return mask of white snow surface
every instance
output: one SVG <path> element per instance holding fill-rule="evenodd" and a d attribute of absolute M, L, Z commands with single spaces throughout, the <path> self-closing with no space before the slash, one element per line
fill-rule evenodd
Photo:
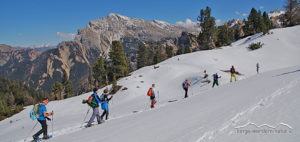
<path fill-rule="evenodd" d="M 47 106 L 48 111 L 55 111 L 53 122 L 48 120 L 48 133 L 55 137 L 49 141 L 62 142 L 70 141 L 75 142 L 87 141 L 92 142 L 171 142 L 204 142 L 208 141 L 225 142 L 239 141 L 250 142 L 262 141 L 267 142 L 300 142 L 300 99 L 299 95 L 300 89 L 300 42 L 299 38 L 300 32 L 300 26 L 287 28 L 272 30 L 273 34 L 265 35 L 256 35 L 238 41 L 229 46 L 214 50 L 196 52 L 184 55 L 176 56 L 158 64 L 159 68 L 155 69 L 151 66 L 142 68 L 134 72 L 129 76 L 120 80 L 118 84 L 128 88 L 128 90 L 119 91 L 110 103 L 110 119 L 103 124 L 88 128 L 80 127 L 87 124 L 83 121 L 89 107 L 85 104 L 80 103 L 83 99 L 87 99 L 91 92 L 75 97 L 64 100 L 50 102 Z M 31 130 L 36 123 L 29 118 L 29 112 L 33 106 L 28 106 L 21 112 L 0 122 L 0 142 L 23 141 L 28 141 L 32 140 L 31 136 L 41 128 L 39 123 L 32 132 Z M 149 109 L 149 97 L 145 95 L 152 82 L 156 84 L 158 103 L 155 109 Z M 220 85 L 212 88 L 212 84 L 202 83 L 203 70 L 207 70 L 211 80 L 211 75 L 217 72 L 221 77 L 219 81 Z M 229 70 L 232 64 L 236 69 L 245 76 L 237 76 L 238 81 L 229 84 L 230 74 L 219 70 Z M 183 100 L 184 92 L 180 84 L 188 78 L 192 85 L 189 90 L 189 98 Z M 265 43 L 261 49 L 250 51 L 247 48 L 249 44 L 258 42 Z M 261 73 L 257 75 L 255 66 L 259 61 Z M 90 109 L 85 122 L 87 122 L 92 113 Z"/>

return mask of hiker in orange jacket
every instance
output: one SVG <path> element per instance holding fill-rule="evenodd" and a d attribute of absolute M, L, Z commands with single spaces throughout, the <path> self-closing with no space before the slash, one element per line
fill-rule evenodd
<path fill-rule="evenodd" d="M 151 102 L 151 108 L 154 108 L 154 106 L 156 103 L 155 94 L 156 96 L 155 89 L 155 83 L 154 85 L 153 83 L 151 88 L 149 88 L 148 93 L 147 93 L 150 98 Z"/>

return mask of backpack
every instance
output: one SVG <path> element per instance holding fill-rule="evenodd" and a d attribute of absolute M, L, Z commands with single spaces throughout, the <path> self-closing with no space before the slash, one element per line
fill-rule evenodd
<path fill-rule="evenodd" d="M 235 69 L 233 68 L 231 68 L 230 72 L 233 73 L 235 73 Z"/>
<path fill-rule="evenodd" d="M 40 106 L 42 105 L 39 104 L 35 104 L 37 105 L 34 105 L 32 110 L 30 112 L 30 118 L 33 120 L 38 119 L 40 117 L 39 114 Z"/>
<path fill-rule="evenodd" d="M 152 96 L 152 88 L 149 88 L 148 92 L 147 93 L 148 96 Z"/>
<path fill-rule="evenodd" d="M 188 87 L 186 87 L 186 82 L 184 82 L 183 81 L 182 86 L 184 89 Z"/>
<path fill-rule="evenodd" d="M 90 95 L 87 101 L 88 105 L 92 107 L 93 108 L 94 108 L 98 106 L 97 100 L 95 98 L 93 93 L 91 96 Z"/>
<path fill-rule="evenodd" d="M 218 78 L 216 74 L 213 74 L 213 79 L 215 80 L 219 79 Z"/>

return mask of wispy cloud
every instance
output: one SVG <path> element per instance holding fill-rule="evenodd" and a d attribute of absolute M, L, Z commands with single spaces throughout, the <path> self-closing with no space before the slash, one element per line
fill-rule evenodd
<path fill-rule="evenodd" d="M 240 15 L 240 12 L 236 11 L 235 13 L 236 15 Z"/>
<path fill-rule="evenodd" d="M 58 37 L 62 37 L 70 39 L 74 39 L 76 35 L 77 34 L 70 33 L 66 33 L 58 32 L 56 34 Z"/>
<path fill-rule="evenodd" d="M 23 33 L 19 33 L 16 35 L 20 36 L 23 36 Z"/>
<path fill-rule="evenodd" d="M 241 15 L 245 17 L 249 14 L 244 13 Z"/>
<path fill-rule="evenodd" d="M 260 10 L 264 8 L 264 6 L 260 6 L 259 8 Z"/>
<path fill-rule="evenodd" d="M 221 23 L 221 19 L 218 19 L 214 22 L 216 22 L 216 25 L 220 25 Z"/>
<path fill-rule="evenodd" d="M 175 25 L 184 27 L 189 28 L 197 26 L 197 23 L 192 21 L 191 19 L 186 19 L 186 21 L 185 22 L 179 21 L 175 23 Z"/>

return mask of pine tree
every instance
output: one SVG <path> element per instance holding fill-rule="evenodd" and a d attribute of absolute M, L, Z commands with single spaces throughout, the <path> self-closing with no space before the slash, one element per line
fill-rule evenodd
<path fill-rule="evenodd" d="M 153 64 L 155 64 L 159 63 L 162 59 L 161 60 L 161 56 L 160 52 L 157 51 L 154 56 L 153 59 Z"/>
<path fill-rule="evenodd" d="M 202 48 L 203 49 L 211 49 L 215 47 L 213 46 L 216 39 L 216 33 L 215 18 L 211 16 L 211 9 L 210 7 L 206 7 L 206 9 L 204 10 L 201 9 L 200 14 L 197 19 L 200 23 L 201 28 L 201 32 L 199 34 L 198 38 L 198 42 Z"/>
<path fill-rule="evenodd" d="M 7 103 L 10 107 L 11 106 L 15 104 L 15 98 L 11 92 L 8 97 Z"/>
<path fill-rule="evenodd" d="M 65 93 L 67 98 L 72 97 L 74 96 L 73 89 L 73 85 L 71 81 L 69 80 L 68 79 L 66 83 L 65 81 L 64 87 L 64 91 Z"/>
<path fill-rule="evenodd" d="M 94 62 L 93 66 L 92 71 L 93 69 L 93 77 L 94 77 L 96 81 L 95 86 L 100 87 L 104 86 L 105 84 L 106 86 L 106 72 L 104 64 L 104 60 L 103 56 L 101 56 Z"/>
<path fill-rule="evenodd" d="M 185 49 L 185 53 L 191 53 L 191 50 L 189 46 L 186 46 Z"/>
<path fill-rule="evenodd" d="M 284 7 L 286 10 L 286 12 L 284 16 L 285 16 L 286 20 L 284 21 L 283 22 L 285 26 L 294 26 L 296 23 L 295 19 L 297 18 L 295 13 L 296 13 L 297 8 L 299 8 L 299 4 L 300 5 L 298 1 L 299 0 L 286 0 Z"/>
<path fill-rule="evenodd" d="M 65 91 L 63 91 L 65 94 L 64 98 L 62 98 L 62 99 L 74 96 L 73 88 L 73 84 L 72 83 L 69 79 L 69 78 L 66 72 L 65 73 L 64 71 L 62 80 L 63 90 Z"/>
<path fill-rule="evenodd" d="M 220 47 L 225 45 L 229 45 L 232 40 L 234 40 L 234 33 L 233 29 L 226 25 L 221 25 L 223 26 L 219 26 L 218 29 L 218 36 L 217 36 L 218 38 L 216 44 L 216 45 Z"/>
<path fill-rule="evenodd" d="M 262 18 L 263 20 L 264 25 L 265 23 L 265 29 L 266 27 L 265 32 L 263 29 L 264 35 L 266 33 L 272 28 L 271 21 L 267 13 L 264 11 Z"/>
<path fill-rule="evenodd" d="M 239 27 L 237 27 L 234 32 L 234 39 L 237 40 L 241 37 L 241 33 L 240 35 L 241 31 Z"/>
<path fill-rule="evenodd" d="M 173 55 L 173 47 L 171 46 L 166 46 L 166 53 L 168 57 L 168 58 L 173 57 L 174 53 Z"/>
<path fill-rule="evenodd" d="M 257 30 L 259 26 L 258 23 L 259 25 L 259 20 L 258 16 L 259 17 L 256 9 L 254 8 L 252 8 L 250 13 L 248 17 L 248 21 L 247 21 L 246 25 L 249 32 L 249 35 L 252 35 L 257 33 Z"/>
<path fill-rule="evenodd" d="M 143 44 L 141 46 L 140 44 L 137 54 L 137 67 L 138 69 L 148 65 L 148 55 L 146 46 Z"/>
<path fill-rule="evenodd" d="M 58 81 L 56 82 L 52 85 L 52 92 L 54 93 L 56 101 L 57 100 L 59 100 L 63 98 L 62 94 L 63 92 L 63 85 L 59 82 Z"/>
<path fill-rule="evenodd" d="M 179 55 L 183 54 L 184 53 L 184 49 L 182 45 L 180 45 L 178 49 L 176 54 Z"/>
<path fill-rule="evenodd" d="M 257 14 L 257 24 L 258 26 L 256 28 L 256 32 L 259 33 L 263 31 L 264 28 L 265 30 L 265 25 L 263 21 L 262 14 L 261 16 L 261 11 L 259 10 Z"/>
<path fill-rule="evenodd" d="M 113 41 L 112 43 L 112 47 L 110 53 L 109 51 L 109 56 L 111 60 L 112 64 L 111 63 L 110 71 L 116 78 L 117 79 L 127 76 L 129 72 L 129 65 L 128 65 L 126 56 L 122 45 L 120 41 Z"/>

